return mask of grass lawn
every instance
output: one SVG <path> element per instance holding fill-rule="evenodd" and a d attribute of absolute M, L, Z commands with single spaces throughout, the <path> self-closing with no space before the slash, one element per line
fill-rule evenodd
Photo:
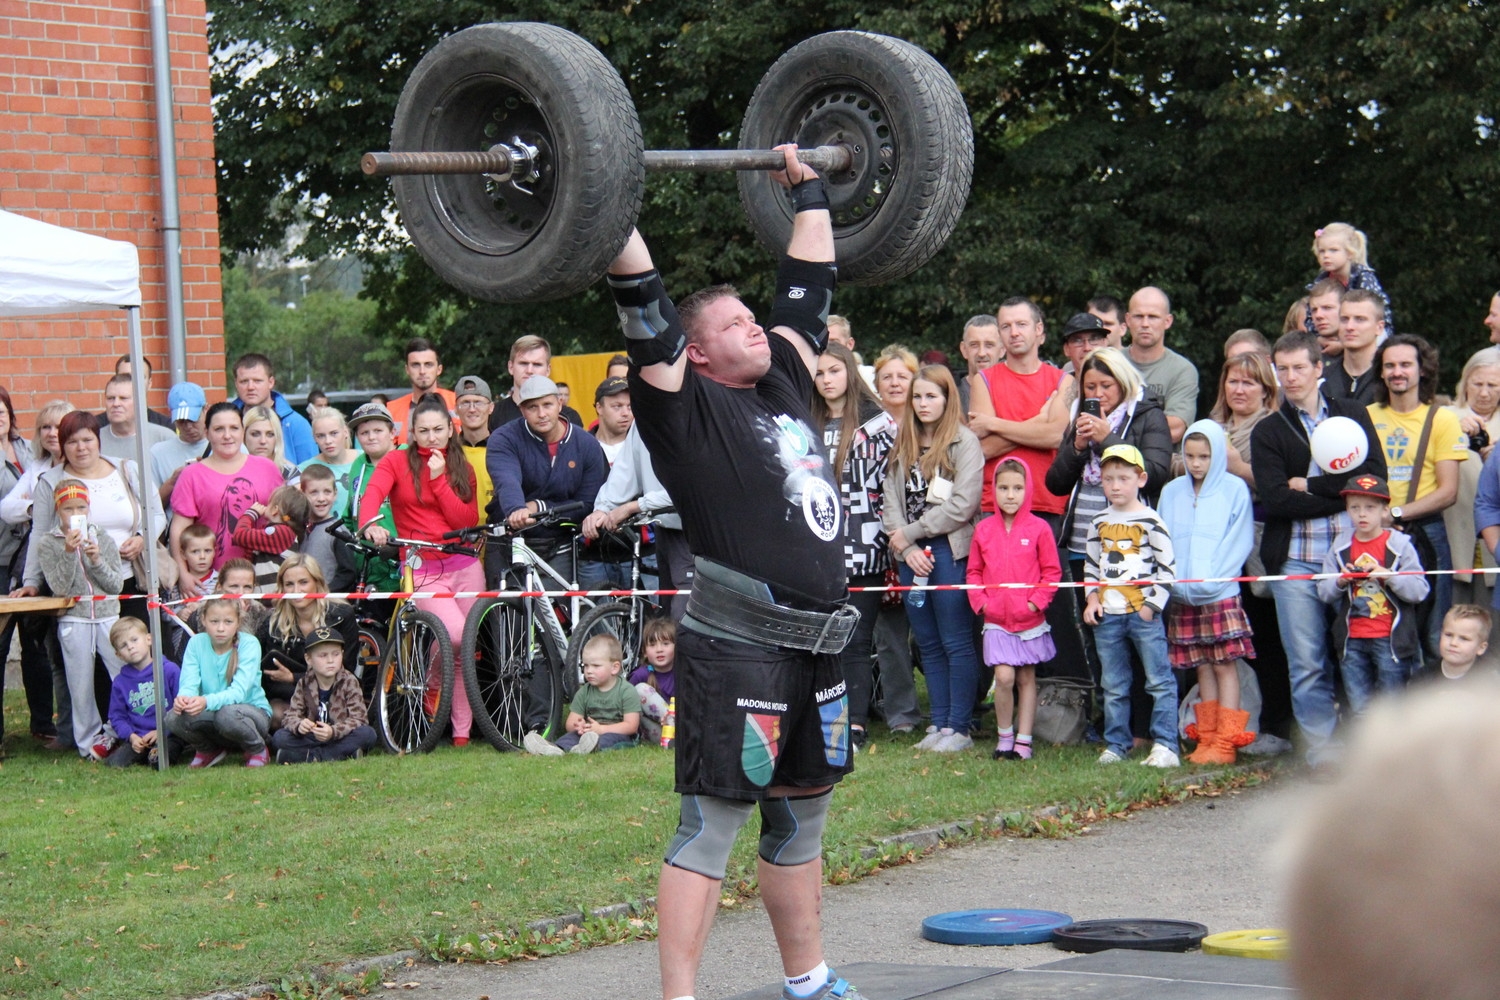
<path fill-rule="evenodd" d="M 176 998 L 280 978 L 314 964 L 389 953 L 421 941 L 517 927 L 530 920 L 652 895 L 662 847 L 676 825 L 670 754 L 648 747 L 584 757 L 538 758 L 473 746 L 409 758 L 375 756 L 346 764 L 248 769 L 229 763 L 195 774 L 180 766 L 165 778 L 143 767 L 123 772 L 40 750 L 28 736 L 18 695 L 8 698 L 0 845 L 0 997 Z M 835 867 L 877 838 L 907 830 L 1056 803 L 1127 802 L 1151 796 L 1171 774 L 1129 764 L 1100 769 L 1090 748 L 1045 749 L 1031 762 L 991 761 L 985 746 L 955 758 L 911 752 L 914 736 L 890 736 L 877 726 L 873 747 L 836 794 L 824 846 Z M 753 874 L 754 835 L 744 834 L 738 844 L 729 880 Z"/>

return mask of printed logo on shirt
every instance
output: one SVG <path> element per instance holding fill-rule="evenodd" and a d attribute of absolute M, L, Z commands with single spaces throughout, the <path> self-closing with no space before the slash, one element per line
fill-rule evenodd
<path fill-rule="evenodd" d="M 805 483 L 802 497 L 804 517 L 809 527 L 818 538 L 824 541 L 831 541 L 838 537 L 839 531 L 840 509 L 837 495 L 833 487 L 822 480 L 809 477 Z"/>
<path fill-rule="evenodd" d="M 841 697 L 835 701 L 819 705 L 819 710 L 823 734 L 825 758 L 830 766 L 841 767 L 847 763 L 849 718 L 847 697 Z"/>
<path fill-rule="evenodd" d="M 785 414 L 781 414 L 774 418 L 776 425 L 783 437 L 784 444 L 796 456 L 806 456 L 810 449 L 810 440 L 806 429 L 795 419 Z"/>

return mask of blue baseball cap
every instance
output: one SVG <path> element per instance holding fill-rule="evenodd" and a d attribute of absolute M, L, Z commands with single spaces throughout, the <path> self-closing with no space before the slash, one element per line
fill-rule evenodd
<path fill-rule="evenodd" d="M 172 419 L 193 421 L 199 418 L 207 404 L 205 392 L 200 386 L 192 382 L 181 382 L 173 385 L 168 395 L 168 408 Z"/>

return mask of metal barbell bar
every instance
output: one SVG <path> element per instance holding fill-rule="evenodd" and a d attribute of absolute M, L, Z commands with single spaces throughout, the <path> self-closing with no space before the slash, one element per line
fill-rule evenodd
<path fill-rule="evenodd" d="M 519 168 L 531 169 L 534 151 L 504 144 L 499 144 L 484 152 L 368 152 L 361 158 L 361 169 L 368 176 L 438 174 L 490 174 L 506 180 Z M 732 170 L 774 170 L 784 166 L 784 156 L 776 150 L 667 150 L 644 152 L 646 170 L 710 172 Z M 798 160 L 821 172 L 837 172 L 851 169 L 860 150 L 842 144 L 798 150 Z"/>

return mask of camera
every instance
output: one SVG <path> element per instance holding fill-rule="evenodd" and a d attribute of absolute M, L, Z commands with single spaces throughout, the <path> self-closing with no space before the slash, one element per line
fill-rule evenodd
<path fill-rule="evenodd" d="M 69 519 L 69 530 L 87 534 L 88 524 L 87 514 L 72 514 Z"/>
<path fill-rule="evenodd" d="M 1094 417 L 1100 417 L 1102 414 L 1100 401 L 1096 398 L 1089 398 L 1081 400 L 1080 407 L 1080 412 L 1089 414 Z"/>
<path fill-rule="evenodd" d="M 1490 438 L 1486 428 L 1482 427 L 1473 434 L 1469 435 L 1468 440 L 1470 449 L 1477 453 L 1490 446 Z"/>

